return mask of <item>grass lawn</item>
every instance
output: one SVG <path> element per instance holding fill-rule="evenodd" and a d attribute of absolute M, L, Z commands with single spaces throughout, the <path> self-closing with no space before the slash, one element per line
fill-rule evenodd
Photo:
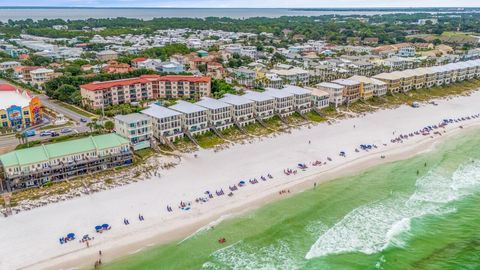
<path fill-rule="evenodd" d="M 192 150 L 197 149 L 197 147 L 187 136 L 183 137 L 174 141 L 174 143 L 173 143 L 178 150 L 184 152 L 188 152 Z"/>
<path fill-rule="evenodd" d="M 96 117 L 98 116 L 94 114 L 79 108 L 77 106 L 73 106 L 73 105 L 58 101 L 54 101 L 61 106 L 66 108 L 72 111 L 88 118 Z"/>
<path fill-rule="evenodd" d="M 151 148 L 143 148 L 145 149 L 141 149 L 134 152 L 134 154 L 138 156 L 142 159 L 144 160 L 155 154 L 154 150 Z"/>
<path fill-rule="evenodd" d="M 224 129 L 225 130 L 220 131 L 223 136 L 228 140 L 230 140 L 232 141 L 245 139 L 249 136 L 241 132 L 236 126 L 232 126 L 232 127 Z"/>
<path fill-rule="evenodd" d="M 200 135 L 195 135 L 194 137 L 202 148 L 212 148 L 216 146 L 217 145 L 224 143 L 225 141 L 219 137 L 214 133 L 212 131 L 208 131 L 204 134 Z"/>
<path fill-rule="evenodd" d="M 72 125 L 72 122 L 68 121 L 67 123 L 60 125 L 47 125 L 39 128 L 39 130 L 47 130 L 59 128 L 70 126 Z"/>
<path fill-rule="evenodd" d="M 246 131 L 250 134 L 256 135 L 258 136 L 267 135 L 273 132 L 273 131 L 270 130 L 263 127 L 263 126 L 256 122 L 255 122 L 245 126 Z"/>
<path fill-rule="evenodd" d="M 305 114 L 310 121 L 315 122 L 321 122 L 328 121 L 326 120 L 328 119 L 323 116 L 318 115 L 316 112 L 312 111 L 310 111 Z"/>
<path fill-rule="evenodd" d="M 264 120 L 265 125 L 270 128 L 276 130 L 282 129 L 284 125 L 283 123 L 278 116 L 274 116 L 268 119 Z"/>

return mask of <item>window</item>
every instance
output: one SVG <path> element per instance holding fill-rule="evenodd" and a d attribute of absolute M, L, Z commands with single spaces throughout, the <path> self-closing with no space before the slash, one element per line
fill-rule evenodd
<path fill-rule="evenodd" d="M 29 115 L 29 111 L 24 111 L 23 114 L 25 115 Z"/>

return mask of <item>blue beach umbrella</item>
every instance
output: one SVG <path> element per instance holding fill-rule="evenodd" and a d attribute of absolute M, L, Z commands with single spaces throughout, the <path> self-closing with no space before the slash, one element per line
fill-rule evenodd
<path fill-rule="evenodd" d="M 68 233 L 67 236 L 67 238 L 75 238 L 75 234 L 73 233 Z"/>
<path fill-rule="evenodd" d="M 102 226 L 98 225 L 99 226 L 95 226 L 95 230 L 97 231 L 102 230 Z"/>
<path fill-rule="evenodd" d="M 110 226 L 108 224 L 104 224 L 101 226 L 105 229 L 106 229 Z"/>

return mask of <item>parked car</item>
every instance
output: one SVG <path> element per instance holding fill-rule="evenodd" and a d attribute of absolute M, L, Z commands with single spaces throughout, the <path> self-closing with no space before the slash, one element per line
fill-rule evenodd
<path fill-rule="evenodd" d="M 58 132 L 52 132 L 51 135 L 51 137 L 56 137 L 60 135 Z"/>
<path fill-rule="evenodd" d="M 61 131 L 61 133 L 69 133 L 73 131 L 73 129 L 69 128 L 63 128 Z"/>
<path fill-rule="evenodd" d="M 27 137 L 31 137 L 36 135 L 36 134 L 35 130 L 28 130 L 24 132 L 24 135 Z"/>
<path fill-rule="evenodd" d="M 86 119 L 82 117 L 81 119 L 80 117 L 80 120 L 81 122 L 86 123 L 87 121 L 87 119 Z"/>
<path fill-rule="evenodd" d="M 51 136 L 52 132 L 53 131 L 47 131 L 49 130 L 45 131 L 42 131 L 40 134 L 41 137 L 47 136 Z"/>

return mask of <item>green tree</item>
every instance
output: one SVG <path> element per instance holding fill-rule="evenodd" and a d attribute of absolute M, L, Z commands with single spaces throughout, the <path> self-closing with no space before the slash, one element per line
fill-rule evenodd
<path fill-rule="evenodd" d="M 115 126 L 114 122 L 113 122 L 109 120 L 110 121 L 106 121 L 104 125 L 105 129 L 111 132 L 112 131 L 114 130 Z"/>

